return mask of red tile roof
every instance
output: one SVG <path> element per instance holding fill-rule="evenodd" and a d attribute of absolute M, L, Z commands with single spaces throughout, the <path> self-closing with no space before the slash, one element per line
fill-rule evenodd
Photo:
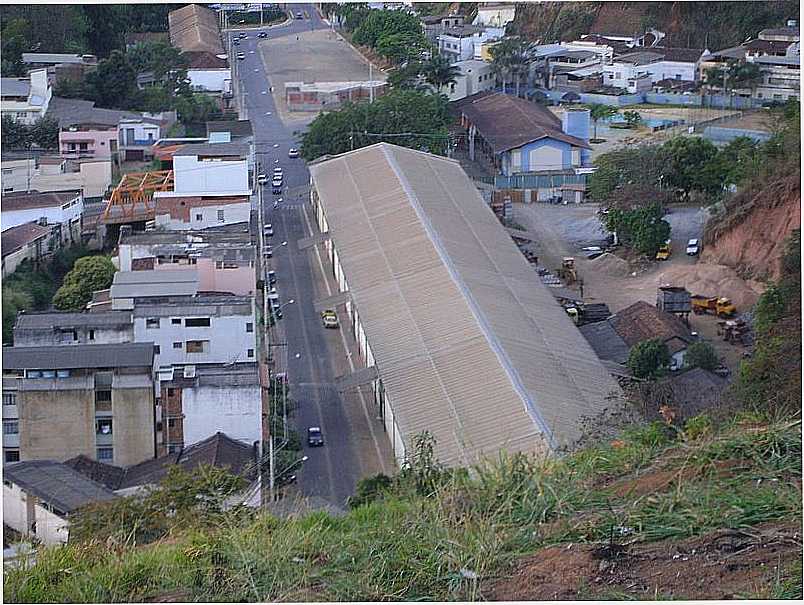
<path fill-rule="evenodd" d="M 654 306 L 644 301 L 639 301 L 618 312 L 608 320 L 619 336 L 620 336 L 630 348 L 641 341 L 658 338 L 667 343 L 671 353 L 674 353 L 685 348 L 687 344 L 694 341 L 691 331 L 678 317 L 660 310 Z"/>

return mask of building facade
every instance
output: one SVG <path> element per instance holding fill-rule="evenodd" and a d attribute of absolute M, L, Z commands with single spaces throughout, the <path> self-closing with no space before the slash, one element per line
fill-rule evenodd
<path fill-rule="evenodd" d="M 84 455 L 95 460 L 123 465 L 134 464 L 155 456 L 155 417 L 154 350 L 151 343 L 129 344 L 83 345 L 48 347 L 8 347 L 3 352 L 3 393 L 4 461 L 51 460 L 62 461 L 77 455 Z"/>
<path fill-rule="evenodd" d="M 134 331 L 131 311 L 117 311 L 80 312 L 25 312 L 18 315 L 13 334 L 15 347 L 39 347 L 84 344 L 119 344 L 133 341 Z"/>
<path fill-rule="evenodd" d="M 80 242 L 83 211 L 83 194 L 79 191 L 67 191 L 42 193 L 37 191 L 29 192 L 13 192 L 2 194 L 2 226 L 4 230 L 8 228 L 33 222 L 37 222 L 41 225 L 51 227 L 61 244 Z"/>
<path fill-rule="evenodd" d="M 0 82 L 0 112 L 3 116 L 7 116 L 17 122 L 30 125 L 45 116 L 52 96 L 52 89 L 45 69 L 37 69 L 30 72 L 27 78 L 3 78 Z"/>

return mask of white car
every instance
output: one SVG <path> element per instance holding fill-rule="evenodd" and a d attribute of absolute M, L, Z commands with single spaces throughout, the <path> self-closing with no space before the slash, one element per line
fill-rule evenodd
<path fill-rule="evenodd" d="M 686 254 L 690 256 L 694 256 L 699 254 L 700 250 L 700 243 L 698 239 L 690 239 L 687 244 L 686 249 Z"/>
<path fill-rule="evenodd" d="M 280 188 L 282 187 L 283 181 L 282 177 L 276 177 L 276 175 L 273 179 L 272 183 L 272 187 L 276 188 Z"/>
<path fill-rule="evenodd" d="M 299 150 L 295 148 L 291 148 L 288 152 L 288 157 L 291 158 L 298 158 L 300 155 Z"/>
<path fill-rule="evenodd" d="M 259 174 L 257 177 L 257 181 L 260 186 L 265 185 L 268 181 L 268 177 L 264 174 Z"/>
<path fill-rule="evenodd" d="M 274 167 L 273 172 L 274 178 L 280 177 L 281 178 L 283 174 L 283 169 L 280 167 Z"/>
<path fill-rule="evenodd" d="M 243 61 L 241 60 L 245 60 L 245 54 L 241 52 L 237 54 L 237 59 Z"/>
<path fill-rule="evenodd" d="M 264 226 L 264 231 L 265 235 L 269 237 L 273 236 L 273 229 L 271 224 L 269 223 Z"/>

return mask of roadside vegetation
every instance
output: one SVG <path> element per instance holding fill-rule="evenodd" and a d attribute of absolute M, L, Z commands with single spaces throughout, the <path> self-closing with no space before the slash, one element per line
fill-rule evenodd
<path fill-rule="evenodd" d="M 293 601 L 476 600 L 495 597 L 531 554 L 538 560 L 541 552 L 564 552 L 569 566 L 578 552 L 616 552 L 616 556 L 600 557 L 628 567 L 630 554 L 655 544 L 696 539 L 707 543 L 727 530 L 740 537 L 740 553 L 710 549 L 706 574 L 740 566 L 741 556 L 764 549 L 768 527 L 786 547 L 772 552 L 778 558 L 757 573 L 759 581 L 707 587 L 746 598 L 783 594 L 793 598 L 801 596 L 800 563 L 800 514 L 801 433 L 799 420 L 769 421 L 760 414 L 748 414 L 719 426 L 703 416 L 682 426 L 658 423 L 627 431 L 619 439 L 577 452 L 561 460 L 539 460 L 522 456 L 505 457 L 476 468 L 474 475 L 442 469 L 431 457 L 432 442 L 423 434 L 407 466 L 394 478 L 375 477 L 349 513 L 337 518 L 321 512 L 287 520 L 239 509 L 225 511 L 190 496 L 199 487 L 184 480 L 165 484 L 150 501 L 156 511 L 170 508 L 175 513 L 96 515 L 104 532 L 66 547 L 39 550 L 35 565 L 6 571 L 3 591 L 8 602 L 105 602 L 157 600 Z M 671 589 L 648 577 L 613 598 L 697 598 L 706 594 L 687 576 L 685 589 Z M 600 597 L 612 589 L 593 581 L 601 572 L 595 560 L 592 578 L 581 568 L 566 589 L 579 596 Z M 538 584 L 519 584 L 519 599 L 526 600 Z M 139 522 L 150 523 L 158 518 L 158 529 L 145 535 Z M 668 553 L 667 566 L 677 565 Z"/>

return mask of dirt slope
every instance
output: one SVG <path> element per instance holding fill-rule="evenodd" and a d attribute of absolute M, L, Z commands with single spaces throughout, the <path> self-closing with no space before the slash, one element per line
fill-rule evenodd
<path fill-rule="evenodd" d="M 787 175 L 741 193 L 728 203 L 724 213 L 710 220 L 705 231 L 702 261 L 732 267 L 744 278 L 759 279 L 778 278 L 780 269 L 780 261 L 784 246 L 784 241 L 791 231 L 799 227 L 801 222 L 801 197 L 800 172 Z"/>

